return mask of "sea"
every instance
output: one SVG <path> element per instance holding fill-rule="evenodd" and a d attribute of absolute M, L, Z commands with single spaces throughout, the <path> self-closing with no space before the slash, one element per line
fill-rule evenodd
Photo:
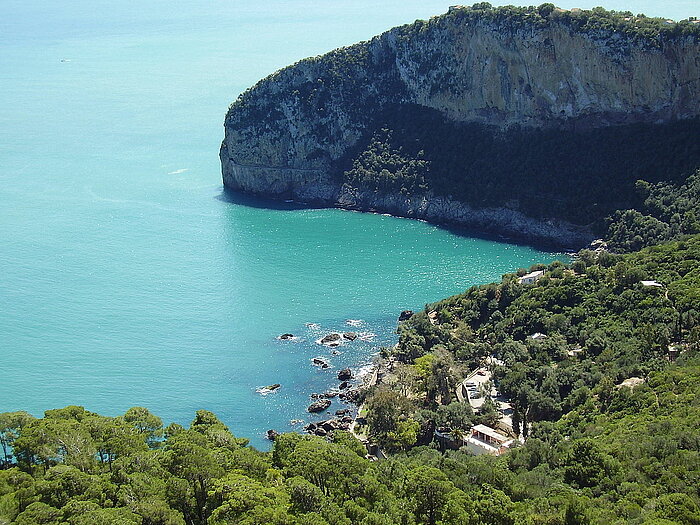
<path fill-rule="evenodd" d="M 0 411 L 26 410 L 39 418 L 45 410 L 73 404 L 113 417 L 133 406 L 145 406 L 167 422 L 189 423 L 198 409 L 212 410 L 237 436 L 248 437 L 255 446 L 266 449 L 265 430 L 291 431 L 316 418 L 306 411 L 311 395 L 338 386 L 337 370 L 349 366 L 358 377 L 367 371 L 380 347 L 396 344 L 397 315 L 404 309 L 419 310 L 429 303 L 537 262 L 551 262 L 562 254 L 448 230 L 419 221 L 332 209 L 310 209 L 223 193 L 218 155 L 226 109 L 242 91 L 281 66 L 371 37 L 396 25 L 446 12 L 450 2 L 428 0 L 206 1 L 3 0 L 0 4 Z M 606 7 L 678 18 L 692 15 L 693 2 L 610 2 Z M 334 330 L 358 332 L 359 338 L 332 349 L 316 342 Z M 276 382 L 282 386 L 268 395 L 257 390 Z M 328 360 L 327 370 L 311 364 L 314 356 Z M 282 333 L 294 334 L 294 340 L 278 340 Z M 330 410 L 344 407 L 336 398 Z"/>

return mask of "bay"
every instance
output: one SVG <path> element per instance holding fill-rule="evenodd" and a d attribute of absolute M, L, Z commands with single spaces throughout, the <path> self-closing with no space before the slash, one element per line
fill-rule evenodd
<path fill-rule="evenodd" d="M 370 37 L 395 25 L 447 11 L 448 3 L 431 1 L 347 2 L 202 2 L 58 2 L 5 0 L 0 6 L 0 351 L 0 411 L 27 410 L 40 417 L 44 410 L 74 404 L 114 416 L 134 405 L 146 406 L 166 420 L 187 424 L 199 408 L 213 410 L 238 434 L 263 447 L 265 429 L 290 430 L 290 419 L 307 419 L 308 394 L 334 386 L 338 367 L 367 365 L 379 347 L 395 343 L 396 316 L 404 308 L 415 308 L 533 263 L 553 260 L 557 255 L 528 247 L 458 235 L 425 223 L 372 214 L 273 206 L 243 197 L 232 199 L 222 193 L 218 152 L 225 109 L 246 87 L 283 65 Z M 367 340 L 345 344 L 336 356 L 313 341 L 331 330 L 347 330 L 346 319 L 360 319 Z M 319 371 L 309 360 L 319 354 L 328 358 L 333 368 Z M 282 383 L 280 391 L 263 397 L 254 390 L 270 383 Z M 300 336 L 295 342 L 275 339 L 283 331 Z"/>

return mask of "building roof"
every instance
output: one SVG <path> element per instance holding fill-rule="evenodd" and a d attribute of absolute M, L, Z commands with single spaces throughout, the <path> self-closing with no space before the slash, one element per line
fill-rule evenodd
<path fill-rule="evenodd" d="M 497 441 L 501 442 L 505 442 L 510 440 L 510 438 L 487 426 L 480 424 L 472 427 L 472 431 L 475 431 L 488 436 Z"/>
<path fill-rule="evenodd" d="M 664 285 L 654 280 L 644 280 L 640 282 L 643 286 L 662 287 Z"/>
<path fill-rule="evenodd" d="M 546 272 L 543 270 L 538 270 L 529 273 L 519 278 L 522 280 L 529 278 L 533 278 L 540 277 Z"/>

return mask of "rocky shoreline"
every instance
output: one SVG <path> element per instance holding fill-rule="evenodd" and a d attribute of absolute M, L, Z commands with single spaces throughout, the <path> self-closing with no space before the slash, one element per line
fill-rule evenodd
<path fill-rule="evenodd" d="M 227 191 L 239 192 L 272 201 L 292 201 L 300 206 L 344 209 L 348 210 L 392 215 L 396 217 L 423 220 L 432 224 L 465 230 L 472 235 L 493 237 L 555 249 L 576 250 L 590 243 L 596 237 L 589 227 L 575 225 L 556 218 L 541 219 L 530 217 L 517 210 L 504 207 L 478 208 L 452 198 L 429 193 L 408 197 L 402 194 L 382 193 L 372 190 L 353 189 L 326 181 L 322 183 L 315 177 L 307 184 L 298 184 L 283 180 L 276 180 L 275 175 L 285 168 L 257 166 L 249 173 L 249 167 L 236 164 L 229 158 L 223 171 L 223 184 Z"/>

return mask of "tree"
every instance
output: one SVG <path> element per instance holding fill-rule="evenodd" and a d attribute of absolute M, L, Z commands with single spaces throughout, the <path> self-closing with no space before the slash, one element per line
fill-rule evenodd
<path fill-rule="evenodd" d="M 4 457 L 1 466 L 11 464 L 10 448 L 13 446 L 14 442 L 19 436 L 23 427 L 32 422 L 35 418 L 28 413 L 23 411 L 11 412 L 0 413 L 0 444 L 2 447 Z"/>
<path fill-rule="evenodd" d="M 435 525 L 442 517 L 445 511 L 449 495 L 455 488 L 442 471 L 434 467 L 418 466 L 407 473 L 406 489 L 407 495 L 414 505 L 414 512 L 419 522 L 428 525 Z"/>
<path fill-rule="evenodd" d="M 154 415 L 147 409 L 143 407 L 132 407 L 124 414 L 123 419 L 125 422 L 131 424 L 139 433 L 143 434 L 147 442 L 152 448 L 158 446 L 163 436 L 163 429 L 162 420 L 158 417 Z"/>

